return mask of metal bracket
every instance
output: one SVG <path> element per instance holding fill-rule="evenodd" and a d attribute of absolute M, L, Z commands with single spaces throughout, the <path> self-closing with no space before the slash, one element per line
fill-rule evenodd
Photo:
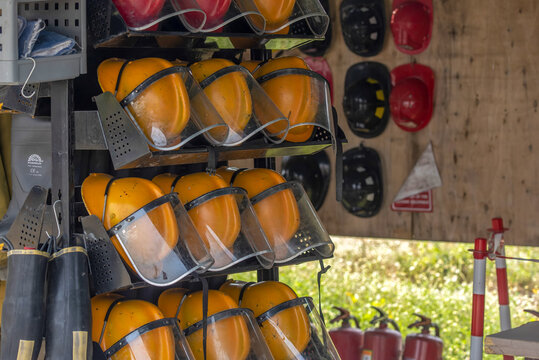
<path fill-rule="evenodd" d="M 144 158 L 152 156 L 143 136 L 136 127 L 113 95 L 109 91 L 95 97 L 95 100 L 104 132 L 106 143 L 115 169 L 121 169 Z"/>
<path fill-rule="evenodd" d="M 6 237 L 11 243 L 14 249 L 32 248 L 37 249 L 40 240 L 48 194 L 48 190 L 39 186 L 34 186 L 28 195 L 20 211 L 10 229 L 6 235 Z"/>
<path fill-rule="evenodd" d="M 39 95 L 40 83 L 28 84 L 23 89 L 23 85 L 6 86 L 6 87 L 0 96 L 4 107 L 10 110 L 28 114 L 34 116 Z M 22 92 L 25 96 L 29 96 L 29 98 L 22 96 Z"/>
<path fill-rule="evenodd" d="M 131 278 L 125 266 L 109 238 L 105 229 L 99 219 L 95 215 L 80 218 L 86 238 L 86 247 L 88 254 L 92 278 L 96 294 L 106 293 L 112 291 L 132 287 L 132 283 Z"/>

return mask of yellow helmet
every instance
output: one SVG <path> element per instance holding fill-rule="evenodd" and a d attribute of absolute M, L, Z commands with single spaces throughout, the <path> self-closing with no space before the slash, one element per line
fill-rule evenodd
<path fill-rule="evenodd" d="M 264 81 L 260 84 L 282 113 L 288 117 L 291 127 L 286 138 L 287 141 L 296 142 L 305 142 L 312 136 L 314 125 L 297 126 L 305 123 L 314 122 L 318 107 L 317 101 L 313 97 L 312 80 L 308 75 L 292 74 L 288 75 L 284 74 Z M 289 57 L 275 58 L 260 66 L 253 75 L 258 81 L 264 76 L 275 71 L 293 68 L 310 70 L 304 60 L 298 57 L 291 56 Z"/>
<path fill-rule="evenodd" d="M 297 305 L 285 309 L 272 315 L 269 321 L 265 321 L 260 324 L 261 331 L 275 360 L 286 360 L 290 358 L 290 347 L 293 346 L 295 350 L 300 353 L 305 350 L 311 338 L 310 333 L 310 321 L 307 312 L 303 306 Z M 227 281 L 220 288 L 221 291 L 227 294 L 240 303 L 240 293 L 242 297 L 240 305 L 253 311 L 256 318 L 260 316 L 276 306 L 291 300 L 297 299 L 297 296 L 293 290 L 285 284 L 274 281 L 267 281 L 251 284 L 234 281 Z M 241 293 L 244 286 L 243 295 Z"/>
<path fill-rule="evenodd" d="M 213 322 L 208 322 L 207 335 L 207 360 L 227 359 L 244 360 L 250 354 L 251 342 L 248 327 L 243 318 L 239 316 L 232 316 Z M 167 317 L 176 317 L 177 308 L 181 304 L 178 316 L 181 329 L 185 330 L 203 320 L 203 292 L 201 291 L 186 295 L 186 289 L 169 289 L 162 293 L 158 301 L 159 306 Z M 237 303 L 230 297 L 221 291 L 208 290 L 208 317 L 221 312 L 237 308 Z M 203 330 L 199 329 L 185 336 L 196 359 L 200 360 L 204 359 L 203 338 Z"/>
<path fill-rule="evenodd" d="M 211 102 L 221 117 L 233 133 L 241 134 L 251 118 L 253 113 L 251 94 L 247 82 L 241 73 L 236 72 L 232 72 L 219 77 L 204 87 L 204 92 Z M 218 71 L 227 67 L 236 65 L 230 61 L 225 59 L 210 59 L 194 63 L 190 68 L 195 79 L 200 83 Z"/>
<path fill-rule="evenodd" d="M 165 195 L 159 187 L 149 180 L 134 177 L 117 179 L 113 180 L 112 176 L 106 174 L 92 173 L 84 181 L 81 188 L 82 199 L 89 214 L 102 218 L 103 224 L 107 230 L 112 228 L 133 213 L 154 200 Z M 173 208 L 168 202 L 154 209 L 146 215 L 149 221 L 140 221 L 130 234 L 129 251 L 135 262 L 140 266 L 152 267 L 167 256 L 177 244 L 179 234 L 177 222 Z M 135 271 L 134 267 L 121 245 L 118 238 L 114 236 L 111 241 L 125 262 Z M 106 208 L 103 212 L 105 204 L 105 191 L 111 181 L 106 200 Z M 156 228 L 161 236 L 156 236 Z"/>
<path fill-rule="evenodd" d="M 287 243 L 296 233 L 300 225 L 300 215 L 298 205 L 295 197 L 293 193 L 290 189 L 285 189 L 267 197 L 254 204 L 253 207 L 262 228 L 268 239 L 269 244 L 274 249 L 277 260 L 289 251 L 286 246 L 280 246 Z M 262 192 L 276 185 L 287 182 L 279 173 L 269 169 L 249 169 L 239 172 L 236 176 L 233 182 L 233 186 L 241 187 L 246 190 L 250 199 L 256 196 Z"/>
<path fill-rule="evenodd" d="M 273 0 L 269 1 L 265 0 L 253 0 L 259 12 L 266 19 L 266 32 L 272 32 L 278 34 L 288 34 L 289 30 L 288 26 L 277 32 L 275 30 L 286 24 L 292 14 L 296 0 Z M 258 28 L 262 28 L 262 22 L 257 16 L 249 16 L 252 23 Z M 242 1 L 240 1 L 240 9 L 241 7 Z"/>
<path fill-rule="evenodd" d="M 132 332 L 151 322 L 164 319 L 163 315 L 157 306 L 143 300 L 123 300 L 119 295 L 99 295 L 91 299 L 93 324 L 92 329 L 92 339 L 100 345 L 101 349 L 105 352 L 118 342 Z M 115 351 L 108 359 L 125 359 L 129 360 L 146 359 L 174 360 L 176 351 L 174 334 L 171 326 L 162 325 L 140 335 L 135 339 L 129 339 L 125 345 Z M 108 317 L 105 321 L 108 312 Z"/>
<path fill-rule="evenodd" d="M 140 93 L 127 107 L 148 140 L 158 146 L 173 145 L 179 142 L 180 135 L 188 123 L 190 116 L 190 104 L 188 94 L 182 78 L 179 74 L 175 73 L 161 78 Z M 115 58 L 111 58 L 102 62 L 97 69 L 98 81 L 103 92 L 115 93 L 117 101 L 121 101 L 139 85 L 153 75 L 161 71 L 174 66 L 170 61 L 158 58 L 146 58 L 130 61 L 124 66 L 126 60 Z"/>
<path fill-rule="evenodd" d="M 239 234 L 241 227 L 241 220 L 239 210 L 235 199 L 233 195 L 224 195 L 212 199 L 198 205 L 193 208 L 188 210 L 189 215 L 207 248 L 211 249 L 213 240 L 217 237 L 226 248 L 231 249 Z M 175 183 L 173 191 L 178 193 L 181 202 L 185 205 L 203 195 L 215 190 L 228 187 L 228 185 L 219 175 L 211 175 L 205 172 L 200 172 L 183 176 Z M 153 178 L 153 182 L 157 184 L 164 192 L 170 192 L 176 177 L 170 174 L 162 174 Z"/>

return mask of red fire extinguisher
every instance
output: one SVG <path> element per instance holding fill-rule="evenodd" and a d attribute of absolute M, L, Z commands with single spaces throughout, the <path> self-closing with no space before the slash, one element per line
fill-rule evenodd
<path fill-rule="evenodd" d="M 343 308 L 337 307 L 333 307 L 340 312 L 340 315 L 330 321 L 330 323 L 341 321 L 341 327 L 329 330 L 329 334 L 340 356 L 341 360 L 358 360 L 360 352 L 363 345 L 364 335 L 360 328 L 357 318 L 351 315 L 349 311 Z M 350 320 L 353 320 L 356 326 L 354 329 L 350 324 Z"/>
<path fill-rule="evenodd" d="M 364 345 L 362 349 L 360 360 L 400 360 L 400 357 L 402 349 L 402 337 L 398 326 L 394 320 L 389 318 L 382 310 L 376 307 L 371 306 L 380 313 L 369 322 L 372 325 L 380 324 L 378 328 L 366 330 L 364 334 Z M 389 329 L 387 324 L 391 324 L 395 330 Z"/>
<path fill-rule="evenodd" d="M 414 328 L 421 328 L 421 333 L 411 334 L 406 337 L 404 354 L 403 356 L 403 360 L 442 360 L 443 343 L 439 336 L 440 336 L 439 326 L 431 321 L 431 319 L 421 314 L 414 314 L 421 319 L 408 326 L 409 329 Z M 435 329 L 435 334 L 434 336 L 429 333 L 431 328 Z"/>

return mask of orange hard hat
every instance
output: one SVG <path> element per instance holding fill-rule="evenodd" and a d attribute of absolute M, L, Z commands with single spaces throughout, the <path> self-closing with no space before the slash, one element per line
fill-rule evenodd
<path fill-rule="evenodd" d="M 274 0 L 270 1 L 264 0 L 253 0 L 258 10 L 266 20 L 266 31 L 269 32 L 277 29 L 286 24 L 286 23 L 292 14 L 296 0 Z M 288 34 L 289 30 L 288 26 L 275 33 L 280 34 Z M 258 19 L 253 16 L 249 18 L 254 22 L 258 28 L 261 24 L 254 20 Z"/>
<path fill-rule="evenodd" d="M 92 339 L 99 344 L 102 350 L 106 351 L 119 341 L 135 330 L 153 321 L 164 319 L 163 314 L 158 307 L 148 302 L 140 300 L 123 300 L 117 295 L 99 295 L 91 299 L 93 324 L 92 329 Z M 144 358 L 171 360 L 175 360 L 175 341 L 172 328 L 168 326 L 162 326 L 142 334 L 134 340 L 128 340 L 124 346 L 112 355 L 109 359 L 123 359 L 134 360 Z M 107 312 L 108 316 L 106 323 L 104 322 Z"/>
<path fill-rule="evenodd" d="M 208 322 L 206 348 L 207 360 L 228 359 L 243 360 L 249 355 L 251 346 L 248 327 L 243 318 L 238 316 L 232 316 L 213 322 Z M 185 289 L 169 289 L 161 294 L 158 303 L 164 314 L 168 317 L 176 316 L 177 309 L 181 302 L 181 305 L 178 315 L 181 329 L 184 330 L 203 320 L 203 292 L 201 291 L 187 295 Z M 238 307 L 237 303 L 230 297 L 221 291 L 208 290 L 208 317 L 218 313 Z M 196 359 L 199 360 L 204 359 L 203 336 L 203 330 L 199 329 L 192 333 L 187 335 L 187 340 Z"/>
<path fill-rule="evenodd" d="M 296 74 L 284 74 L 267 80 L 261 83 L 262 87 L 283 114 L 288 117 L 291 127 L 286 137 L 286 141 L 297 142 L 304 142 L 310 139 L 313 133 L 314 125 L 297 126 L 306 123 L 313 122 L 319 105 L 313 95 L 312 80 L 308 75 Z M 262 65 L 255 71 L 254 76 L 259 81 L 264 76 L 275 71 L 293 68 L 310 70 L 304 60 L 298 57 L 291 56 L 273 59 Z M 277 133 L 277 129 L 267 128 L 272 132 Z"/>
<path fill-rule="evenodd" d="M 260 324 L 261 331 L 275 360 L 286 360 L 290 358 L 290 347 L 293 346 L 295 350 L 300 353 L 305 350 L 311 338 L 310 333 L 310 320 L 304 306 L 298 305 L 283 310 L 271 316 L 270 319 Z M 295 292 L 286 284 L 274 281 L 267 281 L 256 283 L 248 283 L 232 281 L 227 281 L 220 287 L 220 291 L 224 292 L 239 302 L 239 296 L 242 296 L 240 305 L 253 311 L 256 318 L 278 305 L 291 300 L 297 299 Z"/>
<path fill-rule="evenodd" d="M 117 179 L 113 180 L 112 176 L 105 174 L 92 173 L 84 181 L 81 188 L 82 199 L 89 214 L 102 218 L 103 224 L 108 231 L 127 217 L 152 201 L 165 195 L 158 186 L 149 180 L 134 177 Z M 144 221 L 140 221 L 130 234 L 129 252 L 138 267 L 153 267 L 167 256 L 177 244 L 179 234 L 177 222 L 173 208 L 168 202 L 147 213 Z M 114 236 L 111 241 L 125 262 L 134 270 L 133 265 L 119 242 L 118 237 Z M 107 187 L 111 181 L 106 200 L 106 208 L 104 212 L 105 194 Z M 156 228 L 160 236 L 155 236 Z"/>
<path fill-rule="evenodd" d="M 293 192 L 289 189 L 284 189 L 261 200 L 253 205 L 257 217 L 262 228 L 268 239 L 270 245 L 274 251 L 277 259 L 281 259 L 284 254 L 288 252 L 288 248 L 285 246 L 298 230 L 300 223 L 300 215 L 297 202 Z M 241 187 L 246 190 L 250 199 L 256 196 L 262 192 L 276 185 L 287 182 L 279 173 L 269 169 L 251 169 L 238 172 L 233 182 L 233 186 Z"/>
<path fill-rule="evenodd" d="M 181 133 L 187 125 L 190 117 L 190 104 L 188 94 L 182 78 L 178 73 L 173 73 L 156 81 L 138 95 L 127 107 L 147 139 L 157 146 L 167 146 L 179 142 Z M 98 81 L 103 91 L 114 93 L 118 101 L 122 100 L 144 81 L 160 71 L 173 67 L 172 63 L 164 59 L 156 58 L 145 58 L 131 61 L 115 58 L 111 58 L 102 62 L 97 68 Z"/>
<path fill-rule="evenodd" d="M 238 72 L 232 72 L 217 78 L 206 86 L 204 86 L 204 92 L 211 102 L 223 120 L 234 133 L 241 134 L 244 129 L 250 120 L 253 112 L 251 94 L 244 76 Z M 218 71 L 227 67 L 236 65 L 227 59 L 209 59 L 192 64 L 190 67 L 194 77 L 199 83 L 204 84 L 203 81 Z"/>
<path fill-rule="evenodd" d="M 216 238 L 227 248 L 231 250 L 239 234 L 241 227 L 241 220 L 239 210 L 235 199 L 233 195 L 224 195 L 209 200 L 198 205 L 187 211 L 200 236 L 208 249 L 212 249 L 212 243 Z M 219 175 L 211 175 L 205 172 L 201 172 L 183 176 L 176 181 L 173 191 L 171 188 L 176 178 L 173 174 L 162 174 L 154 177 L 153 182 L 157 184 L 164 192 L 168 192 L 172 191 L 177 192 L 181 202 L 185 205 L 199 197 L 215 190 L 228 187 L 228 185 Z"/>

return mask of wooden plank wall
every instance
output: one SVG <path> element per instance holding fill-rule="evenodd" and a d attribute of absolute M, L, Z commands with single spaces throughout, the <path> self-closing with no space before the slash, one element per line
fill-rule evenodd
<path fill-rule="evenodd" d="M 335 99 L 341 126 L 346 132 L 349 142 L 345 150 L 362 142 L 349 131 L 341 106 L 345 73 L 350 65 L 366 60 L 383 62 L 389 69 L 413 61 L 433 67 L 436 77 L 435 110 L 432 121 L 428 127 L 416 134 L 405 133 L 390 120 L 387 130 L 378 138 L 365 140 L 365 144 L 378 150 L 383 160 L 385 182 L 385 198 L 382 211 L 373 219 L 361 219 L 348 214 L 341 205 L 335 202 L 333 178 L 329 196 L 319 213 L 331 234 L 342 235 L 449 241 L 471 241 L 478 236 L 485 236 L 491 217 L 502 216 L 511 231 L 507 235 L 508 244 L 539 245 L 539 115 L 538 111 L 539 87 L 539 0 L 434 0 L 434 25 L 432 42 L 425 53 L 412 57 L 396 51 L 388 24 L 384 48 L 378 56 L 368 59 L 359 57 L 348 50 L 343 41 L 338 16 L 339 0 L 333 0 L 332 15 L 334 22 L 334 35 L 332 47 L 326 57 L 332 67 L 335 80 Z M 390 210 L 390 204 L 415 162 L 430 140 L 433 144 L 444 187 L 434 190 L 434 212 L 430 214 L 395 213 Z M 387 19 L 389 23 L 391 0 L 386 0 Z"/>

